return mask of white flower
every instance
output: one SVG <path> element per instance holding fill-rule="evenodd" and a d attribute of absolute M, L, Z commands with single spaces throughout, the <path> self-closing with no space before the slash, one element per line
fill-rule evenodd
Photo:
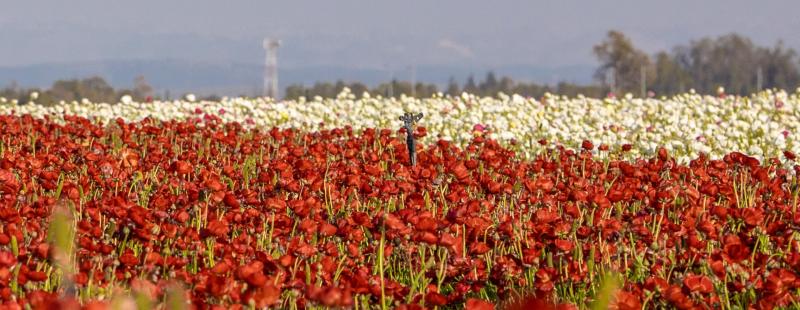
<path fill-rule="evenodd" d="M 196 101 L 196 97 L 195 95 L 190 93 L 185 96 L 185 99 L 190 102 L 194 102 Z"/>
<path fill-rule="evenodd" d="M 30 98 L 31 100 L 35 100 L 39 97 L 39 93 L 35 91 L 30 94 Z"/>
<path fill-rule="evenodd" d="M 121 97 L 120 102 L 124 104 L 131 104 L 133 102 L 133 98 L 129 95 L 125 95 Z"/>

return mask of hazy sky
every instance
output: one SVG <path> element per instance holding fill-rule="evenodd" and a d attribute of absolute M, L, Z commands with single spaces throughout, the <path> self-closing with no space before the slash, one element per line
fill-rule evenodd
<path fill-rule="evenodd" d="M 0 66 L 89 61 L 105 59 L 150 59 L 173 58 L 220 63 L 260 63 L 262 54 L 260 37 L 273 36 L 284 40 L 279 60 L 286 66 L 338 64 L 357 67 L 406 66 L 410 63 L 443 65 L 474 64 L 486 66 L 524 64 L 559 66 L 595 64 L 590 48 L 611 29 L 623 30 L 641 48 L 651 53 L 698 38 L 736 32 L 749 36 L 757 43 L 771 45 L 781 38 L 790 47 L 800 50 L 800 0 L 757 1 L 749 0 L 681 0 L 659 1 L 633 0 L 598 1 L 553 0 L 543 1 L 434 0 L 377 1 L 333 0 L 312 1 L 196 0 L 141 0 L 129 1 L 107 0 L 2 0 L 0 11 Z"/>

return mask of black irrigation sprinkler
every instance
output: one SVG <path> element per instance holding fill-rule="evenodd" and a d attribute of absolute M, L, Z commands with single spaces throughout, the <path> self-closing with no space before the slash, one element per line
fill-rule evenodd
<path fill-rule="evenodd" d="M 413 133 L 415 124 L 423 117 L 422 113 L 415 114 L 407 112 L 402 116 L 398 118 L 404 122 L 404 128 L 406 129 L 407 139 L 407 146 L 409 154 L 410 162 L 411 166 L 416 166 L 416 154 L 415 139 Z"/>

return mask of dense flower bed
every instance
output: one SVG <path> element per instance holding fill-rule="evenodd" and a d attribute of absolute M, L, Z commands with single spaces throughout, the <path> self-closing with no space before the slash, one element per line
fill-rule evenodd
<path fill-rule="evenodd" d="M 403 137 L 394 129 L 366 129 L 359 135 L 350 128 L 305 132 L 292 129 L 248 130 L 209 115 L 202 123 L 179 121 L 110 122 L 106 127 L 66 115 L 61 123 L 27 116 L 0 116 L 0 300 L 7 305 L 104 307 L 118 290 L 133 292 L 140 304 L 184 302 L 169 293 L 172 281 L 186 288 L 187 301 L 196 306 L 308 308 L 329 306 L 418 308 L 429 307 L 487 309 L 514 296 L 534 294 L 568 308 L 602 299 L 602 275 L 616 272 L 622 279 L 611 304 L 619 309 L 665 308 L 799 307 L 800 299 L 800 213 L 797 208 L 798 184 L 790 159 L 763 161 L 735 152 L 714 160 L 701 156 L 683 165 L 664 148 L 632 161 L 611 160 L 625 150 L 601 151 L 587 140 L 575 151 L 541 141 L 527 160 L 493 140 L 473 136 L 460 148 L 446 141 L 421 144 L 415 167 L 409 167 Z M 447 118 L 432 114 L 427 120 L 472 121 L 469 115 L 493 116 L 499 125 L 513 117 L 509 109 L 557 115 L 577 115 L 575 126 L 589 118 L 601 123 L 620 115 L 669 108 L 696 109 L 703 103 L 724 111 L 753 111 L 753 115 L 716 113 L 723 119 L 758 120 L 764 115 L 781 119 L 780 126 L 793 124 L 793 110 L 769 108 L 780 95 L 749 100 L 686 96 L 670 101 L 609 101 L 582 99 L 541 103 L 518 99 L 474 105 Z M 280 103 L 278 108 L 239 99 L 217 103 L 178 103 L 174 105 L 141 105 L 143 111 L 182 113 L 193 108 L 228 108 L 226 115 L 243 116 L 245 111 L 275 122 L 276 114 L 285 113 L 284 125 L 295 126 L 300 115 L 315 123 L 313 106 L 333 124 L 374 116 L 360 121 L 361 126 L 393 125 L 392 113 L 403 105 L 381 112 L 371 110 L 387 101 L 329 101 L 325 104 Z M 123 112 L 135 120 L 133 105 L 90 106 L 106 118 Z M 425 102 L 443 105 L 466 105 L 467 100 L 436 99 Z M 671 127 L 654 131 L 658 135 L 681 130 Z M 569 114 L 591 105 L 591 114 Z M 415 133 L 425 141 L 432 141 L 421 128 Z M 711 130 L 741 130 L 723 125 Z M 335 117 L 337 109 L 355 109 Z M 652 147 L 641 142 L 640 153 Z M 601 126 L 587 121 L 587 129 Z M 785 105 L 798 104 L 794 96 Z"/>
<path fill-rule="evenodd" d="M 538 99 L 502 95 L 498 98 L 480 98 L 469 95 L 420 99 L 405 98 L 393 99 L 367 97 L 358 100 L 346 90 L 337 98 L 274 102 L 267 99 L 232 98 L 214 102 L 187 100 L 145 103 L 134 102 L 127 98 L 118 104 L 94 104 L 87 100 L 48 107 L 30 104 L 21 106 L 0 103 L 0 114 L 30 114 L 36 117 L 48 116 L 54 119 L 62 119 L 64 115 L 76 115 L 106 122 L 119 118 L 129 121 L 138 121 L 147 117 L 164 120 L 201 118 L 205 115 L 214 115 L 227 122 L 240 122 L 246 127 L 273 128 L 296 128 L 310 131 L 351 126 L 357 130 L 368 128 L 398 128 L 402 125 L 397 118 L 405 111 L 422 112 L 425 116 L 421 122 L 433 133 L 422 141 L 429 144 L 441 137 L 463 147 L 471 138 L 475 129 L 488 130 L 489 137 L 497 139 L 506 147 L 513 138 L 518 144 L 517 151 L 524 155 L 531 155 L 540 151 L 536 141 L 543 139 L 577 148 L 583 139 L 607 145 L 614 149 L 626 144 L 632 144 L 631 158 L 641 155 L 652 156 L 661 145 L 683 163 L 705 152 L 712 158 L 720 158 L 729 152 L 738 151 L 761 159 L 779 156 L 783 150 L 800 151 L 797 139 L 800 128 L 800 96 L 782 91 L 767 91 L 747 97 L 731 96 L 703 96 L 689 93 L 670 98 L 642 99 L 629 97 L 600 99 L 547 96 Z"/>

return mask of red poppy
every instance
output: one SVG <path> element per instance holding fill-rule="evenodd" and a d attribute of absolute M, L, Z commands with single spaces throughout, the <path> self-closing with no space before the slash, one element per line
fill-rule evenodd
<path fill-rule="evenodd" d="M 127 250 L 120 256 L 119 260 L 122 264 L 131 267 L 133 267 L 139 264 L 139 259 L 134 255 L 133 251 L 129 250 Z"/>
<path fill-rule="evenodd" d="M 207 224 L 206 230 L 213 236 L 220 238 L 227 236 L 229 229 L 229 224 L 224 220 L 212 220 Z"/>
<path fill-rule="evenodd" d="M 751 252 L 749 247 L 743 244 L 737 236 L 729 235 L 723 239 L 723 257 L 728 261 L 732 263 L 737 263 L 749 258 Z"/>
<path fill-rule="evenodd" d="M 491 303 L 480 299 L 472 298 L 470 298 L 466 301 L 465 306 L 465 310 L 494 310 L 495 308 L 494 304 Z"/>
<path fill-rule="evenodd" d="M 800 283 L 797 276 L 793 271 L 785 269 L 774 269 L 767 277 L 765 287 L 766 291 L 772 294 L 778 294 L 786 292 L 786 291 L 800 287 Z"/>
<path fill-rule="evenodd" d="M 698 292 L 704 294 L 710 293 L 714 291 L 713 284 L 709 278 L 705 276 L 701 275 L 691 275 L 691 274 L 684 278 L 683 283 L 686 288 L 691 292 Z"/>
<path fill-rule="evenodd" d="M 609 309 L 628 310 L 638 310 L 642 309 L 642 305 L 641 298 L 634 294 L 623 290 L 621 290 L 616 293 L 615 300 Z"/>
<path fill-rule="evenodd" d="M 624 144 L 621 146 L 621 150 L 624 152 L 628 152 L 631 151 L 633 146 L 630 144 Z"/>
<path fill-rule="evenodd" d="M 457 162 L 452 169 L 452 172 L 455 177 L 460 181 L 465 180 L 469 175 L 469 173 L 466 166 L 465 166 L 463 162 Z"/>
<path fill-rule="evenodd" d="M 742 218 L 746 224 L 752 226 L 756 226 L 762 223 L 764 218 L 764 211 L 759 208 L 746 208 L 742 210 Z"/>
<path fill-rule="evenodd" d="M 272 305 L 276 304 L 279 300 L 281 293 L 280 289 L 272 285 L 267 285 L 257 289 L 253 293 L 249 295 L 246 301 L 252 300 L 255 306 L 259 308 L 265 308 Z"/>
<path fill-rule="evenodd" d="M 17 263 L 17 260 L 15 256 L 9 251 L 0 251 L 0 267 L 11 267 Z"/>
<path fill-rule="evenodd" d="M 231 270 L 231 266 L 228 262 L 224 261 L 215 264 L 212 268 L 212 272 L 217 273 L 215 274 L 221 275 L 226 273 Z"/>
<path fill-rule="evenodd" d="M 535 216 L 537 222 L 541 224 L 549 224 L 554 222 L 558 220 L 559 218 L 558 214 L 555 212 L 545 209 L 541 209 L 536 211 Z"/>
<path fill-rule="evenodd" d="M 34 271 L 27 273 L 26 276 L 29 280 L 36 282 L 41 282 L 46 280 L 49 278 L 47 274 L 41 271 Z"/>
<path fill-rule="evenodd" d="M 557 249 L 564 252 L 570 252 L 574 247 L 574 243 L 568 240 L 558 239 L 554 242 Z"/>
<path fill-rule="evenodd" d="M 439 236 L 439 245 L 446 247 L 451 247 L 456 245 L 459 244 L 459 239 L 448 233 L 444 233 Z"/>
<path fill-rule="evenodd" d="M 474 242 L 469 245 L 469 250 L 470 254 L 477 255 L 481 255 L 486 253 L 490 251 L 491 249 L 486 243 L 482 242 Z"/>
<path fill-rule="evenodd" d="M 19 182 L 15 178 L 14 174 L 9 171 L 4 169 L 0 169 L 0 194 L 16 194 L 18 191 L 20 186 Z"/>
<path fill-rule="evenodd" d="M 320 228 L 319 229 L 320 234 L 324 236 L 329 237 L 335 235 L 337 231 L 337 227 L 329 223 L 322 223 Z"/>
<path fill-rule="evenodd" d="M 437 292 L 430 292 L 425 295 L 425 302 L 432 305 L 437 306 L 443 306 L 447 304 L 448 304 L 448 302 L 447 298 L 443 295 Z"/>
<path fill-rule="evenodd" d="M 583 140 L 581 144 L 581 146 L 584 150 L 588 150 L 591 151 L 594 147 L 593 143 L 592 142 L 587 140 Z"/>
<path fill-rule="evenodd" d="M 438 236 L 437 238 L 435 234 L 425 231 L 427 232 L 421 232 L 416 234 L 416 239 L 422 242 L 429 244 L 437 244 L 438 240 Z"/>

